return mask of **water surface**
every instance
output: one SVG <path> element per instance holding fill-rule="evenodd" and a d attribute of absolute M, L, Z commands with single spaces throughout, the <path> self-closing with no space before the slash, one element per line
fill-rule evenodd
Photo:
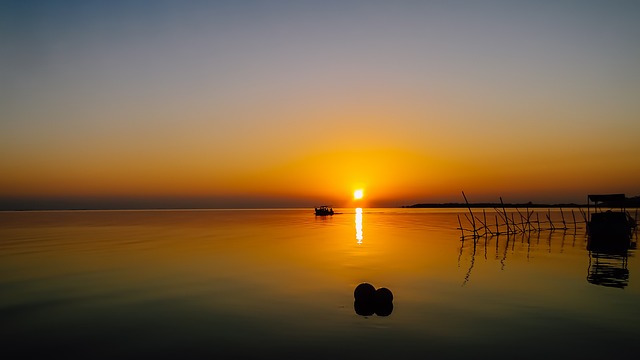
<path fill-rule="evenodd" d="M 4 353 L 10 358 L 51 357 L 106 359 L 121 358 L 368 358 L 427 358 L 458 359 L 473 356 L 497 359 L 553 357 L 592 359 L 637 353 L 640 334 L 640 266 L 632 249 L 625 256 L 589 253 L 583 228 L 503 236 L 461 240 L 457 217 L 467 210 L 445 209 L 338 209 L 343 214 L 315 218 L 312 209 L 253 210 L 0 212 L 0 334 Z M 393 291 L 393 311 L 387 316 L 359 316 L 354 309 L 354 288 L 364 282 Z"/>

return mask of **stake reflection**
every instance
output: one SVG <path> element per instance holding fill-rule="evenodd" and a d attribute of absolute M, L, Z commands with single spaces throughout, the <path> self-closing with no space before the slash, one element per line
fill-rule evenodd
<path fill-rule="evenodd" d="M 361 244 L 363 239 L 362 220 L 363 222 L 363 209 L 361 208 L 356 208 L 355 217 L 356 238 L 358 244 Z"/>

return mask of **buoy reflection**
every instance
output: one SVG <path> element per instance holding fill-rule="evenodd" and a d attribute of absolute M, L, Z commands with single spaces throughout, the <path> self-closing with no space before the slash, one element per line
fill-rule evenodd
<path fill-rule="evenodd" d="M 363 209 L 361 208 L 356 208 L 355 217 L 356 238 L 358 244 L 361 244 L 363 239 L 362 220 L 363 222 Z"/>

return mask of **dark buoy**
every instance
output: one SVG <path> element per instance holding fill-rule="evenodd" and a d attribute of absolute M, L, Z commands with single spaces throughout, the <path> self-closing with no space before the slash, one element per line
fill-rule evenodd
<path fill-rule="evenodd" d="M 376 290 L 374 286 L 368 283 L 361 283 L 354 289 L 354 309 L 357 314 L 363 316 L 370 316 L 374 314 L 381 316 L 389 316 L 393 310 L 393 293 L 387 288 L 380 288 Z"/>
<path fill-rule="evenodd" d="M 357 300 L 354 303 L 354 309 L 357 315 L 364 316 L 369 316 L 373 315 L 376 311 L 375 307 L 373 302 L 369 301 Z"/>
<path fill-rule="evenodd" d="M 376 303 L 375 310 L 375 314 L 379 316 L 388 316 L 392 313 L 393 309 L 393 303 L 391 302 L 386 302 L 382 303 Z"/>
<path fill-rule="evenodd" d="M 392 302 L 393 300 L 393 296 L 392 292 L 388 289 L 383 287 L 384 288 L 380 288 L 375 291 L 375 297 L 377 302 Z"/>
<path fill-rule="evenodd" d="M 356 301 L 360 301 L 371 302 L 375 298 L 376 290 L 374 286 L 368 283 L 361 283 L 355 288 L 354 293 L 354 297 Z"/>

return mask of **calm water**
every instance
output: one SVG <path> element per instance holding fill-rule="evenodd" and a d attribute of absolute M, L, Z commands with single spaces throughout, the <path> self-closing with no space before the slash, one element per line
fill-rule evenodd
<path fill-rule="evenodd" d="M 56 357 L 86 359 L 148 358 L 275 358 L 458 359 L 476 356 L 495 359 L 547 358 L 596 359 L 635 354 L 640 350 L 640 265 L 632 249 L 626 257 L 589 253 L 584 229 L 537 233 L 460 242 L 456 210 L 410 209 L 339 209 L 344 213 L 326 218 L 314 217 L 312 209 L 272 210 L 0 212 L 0 334 L 3 358 Z M 354 309 L 354 288 L 362 282 L 390 289 L 394 297 L 391 315 L 359 316 Z"/>

